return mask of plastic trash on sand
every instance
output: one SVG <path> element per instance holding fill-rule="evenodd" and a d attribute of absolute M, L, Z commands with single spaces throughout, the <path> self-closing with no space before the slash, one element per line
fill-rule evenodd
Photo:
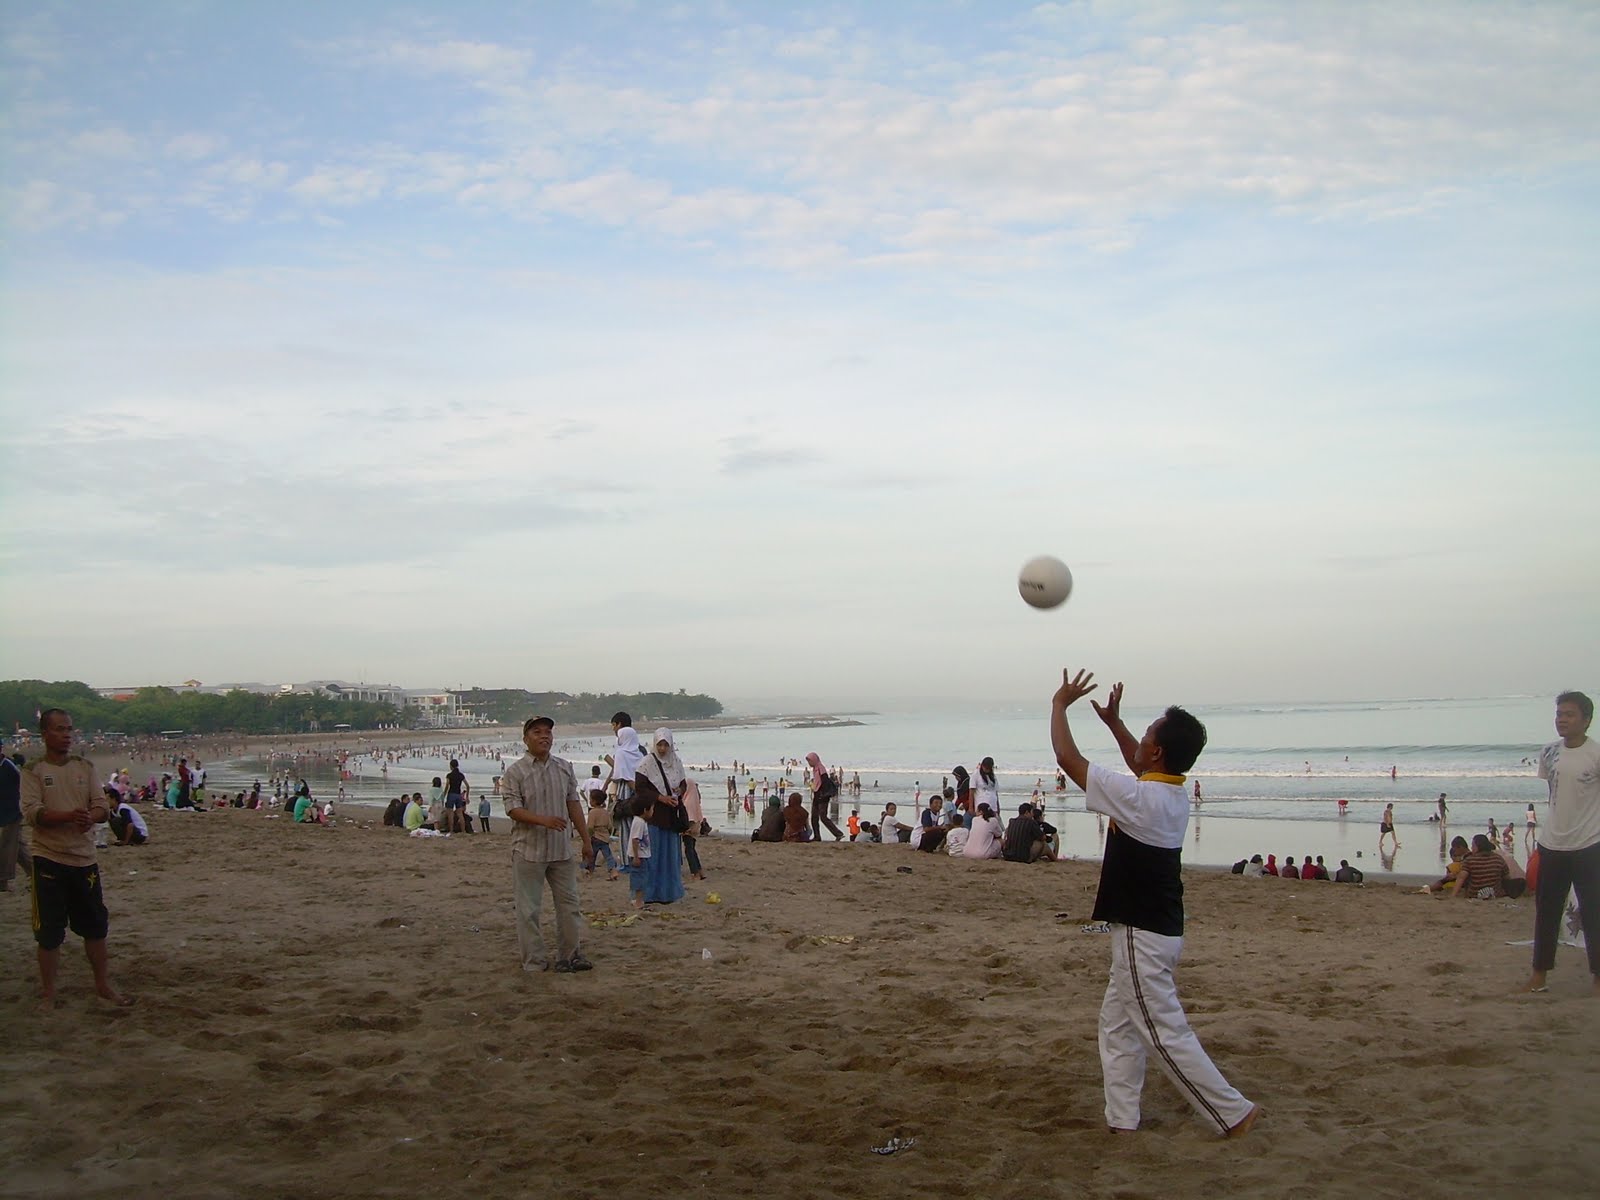
<path fill-rule="evenodd" d="M 872 1153 L 879 1155 L 892 1155 L 913 1148 L 916 1144 L 916 1139 L 909 1137 L 903 1138 L 895 1135 L 882 1145 L 871 1148 Z"/>

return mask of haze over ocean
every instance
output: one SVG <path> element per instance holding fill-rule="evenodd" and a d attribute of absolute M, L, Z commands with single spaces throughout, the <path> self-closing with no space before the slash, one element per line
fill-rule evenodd
<path fill-rule="evenodd" d="M 1202 784 L 1203 804 L 1193 816 L 1184 861 L 1199 866 L 1225 865 L 1255 852 L 1348 858 L 1379 879 L 1386 870 L 1418 875 L 1434 872 L 1439 862 L 1438 827 L 1428 822 L 1440 791 L 1449 793 L 1449 834 L 1482 832 L 1490 818 L 1516 827 L 1518 858 L 1523 858 L 1524 811 L 1530 801 L 1542 811 L 1548 792 L 1529 761 L 1551 739 L 1551 700 L 1534 697 L 1489 698 L 1192 706 L 1207 723 L 1211 741 L 1190 779 Z M 1042 779 L 1049 818 L 1062 826 L 1071 855 L 1096 856 L 1102 835 L 1075 788 L 1056 793 L 1044 704 L 1036 713 L 1017 708 L 965 717 L 949 713 L 860 713 L 860 725 L 793 729 L 788 717 L 761 724 L 678 732 L 678 750 L 702 784 L 708 817 L 724 832 L 748 833 L 748 814 L 727 815 L 723 771 L 708 770 L 709 762 L 748 764 L 738 782 L 759 781 L 781 779 L 779 762 L 816 750 L 828 766 L 862 776 L 861 799 L 841 798 L 841 813 L 858 806 L 864 819 L 875 821 L 887 800 L 912 808 L 919 785 L 924 800 L 958 762 L 970 769 L 984 756 L 994 757 L 1006 818 Z M 444 769 L 445 755 L 393 763 L 384 778 L 375 760 L 354 765 L 361 776 L 346 783 L 350 799 L 377 804 L 404 787 L 422 786 Z M 1121 761 L 1092 710 L 1082 704 L 1071 711 L 1089 757 L 1108 764 Z M 562 738 L 557 749 L 583 778 L 610 745 L 610 737 Z M 1403 846 L 1390 864 L 1375 854 L 1378 815 L 1388 802 L 1395 802 Z M 217 767 L 220 784 L 247 784 L 266 768 L 254 760 Z M 463 768 L 477 790 L 488 790 L 498 769 L 490 759 L 463 758 Z M 1158 714 L 1131 697 L 1124 704 L 1125 721 L 1140 729 Z M 428 738 L 482 740 L 475 730 L 433 731 Z M 312 779 L 319 797 L 338 785 L 331 772 Z M 522 751 L 508 740 L 502 745 L 506 763 Z M 1349 800 L 1348 816 L 1337 817 L 1338 798 Z"/>

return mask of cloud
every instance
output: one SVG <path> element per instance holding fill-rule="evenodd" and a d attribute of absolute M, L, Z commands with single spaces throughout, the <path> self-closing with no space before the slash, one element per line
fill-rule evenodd
<path fill-rule="evenodd" d="M 195 161 L 214 157 L 226 147 L 228 141 L 223 137 L 199 133 L 186 133 L 169 138 L 163 146 L 163 153 L 172 158 L 188 161 Z"/>
<path fill-rule="evenodd" d="M 823 455 L 793 440 L 766 434 L 736 434 L 717 439 L 720 451 L 718 471 L 724 476 L 742 476 L 807 467 L 823 462 Z"/>
<path fill-rule="evenodd" d="M 446 40 L 435 42 L 395 40 L 356 50 L 357 56 L 379 65 L 427 74 L 456 76 L 487 86 L 524 77 L 535 62 L 531 52 L 490 42 Z"/>
<path fill-rule="evenodd" d="M 991 21 L 983 54 L 860 24 L 705 30 L 664 24 L 654 70 L 629 71 L 620 83 L 604 63 L 573 54 L 557 60 L 525 44 L 463 36 L 385 37 L 316 45 L 310 55 L 328 71 L 351 70 L 405 114 L 405 79 L 465 81 L 478 96 L 427 97 L 438 111 L 338 145 L 300 138 L 240 146 L 223 166 L 221 136 L 101 122 L 75 131 L 41 129 L 17 162 L 25 227 L 92 226 L 130 213 L 115 195 L 138 194 L 137 221 L 189 207 L 235 222 L 280 196 L 304 216 L 343 218 L 355 208 L 415 198 L 454 199 L 460 216 L 636 229 L 663 243 L 795 274 L 834 270 L 846 264 L 917 271 L 956 261 L 988 273 L 1040 267 L 1070 247 L 1120 254 L 1138 243 L 1142 223 L 1192 204 L 1240 205 L 1334 219 L 1396 220 L 1490 178 L 1556 172 L 1600 158 L 1600 133 L 1586 115 L 1600 109 L 1600 21 L 1560 4 L 1500 11 L 1371 5 L 1354 21 L 1312 9 L 1243 6 L 1213 20 L 1158 5 L 1094 13 L 1096 41 L 1084 39 L 1085 12 L 1041 6 L 1019 22 Z M 146 141 L 162 147 L 166 170 L 152 175 L 137 160 Z M 35 184 L 57 188 L 63 203 L 42 205 Z"/>

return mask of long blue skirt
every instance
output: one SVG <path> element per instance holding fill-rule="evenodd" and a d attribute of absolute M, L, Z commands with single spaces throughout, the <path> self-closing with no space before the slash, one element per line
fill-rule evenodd
<path fill-rule="evenodd" d="M 683 898 L 685 891 L 682 880 L 682 839 L 680 834 L 652 826 L 651 831 L 651 855 L 645 862 L 645 891 L 644 898 L 647 903 L 672 903 Z"/>

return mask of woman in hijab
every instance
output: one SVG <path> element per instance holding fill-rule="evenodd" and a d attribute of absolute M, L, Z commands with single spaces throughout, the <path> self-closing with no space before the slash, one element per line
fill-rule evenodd
<path fill-rule="evenodd" d="M 687 781 L 685 769 L 676 752 L 672 732 L 662 727 L 655 732 L 652 753 L 640 761 L 635 772 L 634 785 L 635 803 L 638 811 L 650 813 L 651 837 L 651 857 L 645 861 L 645 903 L 671 903 L 683 898 L 682 863 L 682 837 L 675 827 Z"/>
<path fill-rule="evenodd" d="M 645 755 L 639 744 L 638 734 L 629 724 L 616 727 L 615 754 L 603 756 L 610 767 L 609 781 L 614 784 L 612 815 L 615 827 L 625 829 L 627 819 L 633 815 L 632 798 L 634 794 L 637 768 Z"/>
<path fill-rule="evenodd" d="M 953 820 L 958 817 L 965 828 L 970 829 L 974 810 L 970 774 L 964 766 L 956 765 L 951 773 L 955 781 L 955 794 Z"/>
<path fill-rule="evenodd" d="M 843 840 L 843 833 L 830 817 L 829 808 L 831 802 L 838 794 L 837 784 L 823 766 L 818 753 L 812 752 L 806 756 L 810 768 L 812 800 L 810 820 L 812 841 L 821 842 L 821 827 L 826 826 L 837 842 Z"/>

